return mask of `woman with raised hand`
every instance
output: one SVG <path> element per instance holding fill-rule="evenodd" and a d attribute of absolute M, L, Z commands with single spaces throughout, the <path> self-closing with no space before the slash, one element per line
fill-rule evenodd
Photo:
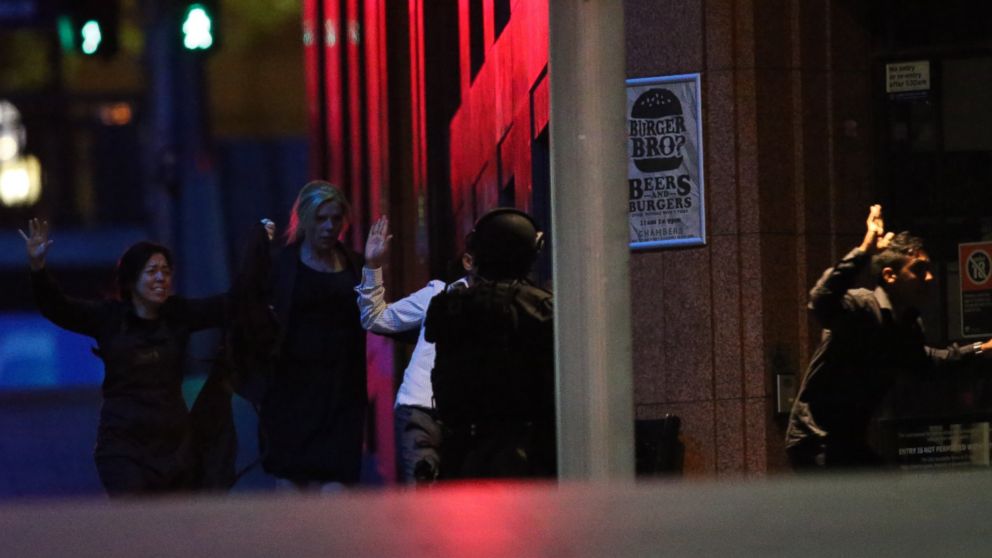
<path fill-rule="evenodd" d="M 326 181 L 312 181 L 301 189 L 292 209 L 287 234 L 287 245 L 277 257 L 272 268 L 271 299 L 281 332 L 275 348 L 274 370 L 260 408 L 262 463 L 265 470 L 279 478 L 281 486 L 301 490 L 330 490 L 359 482 L 364 421 L 367 404 L 365 338 L 353 289 L 360 281 L 363 262 L 359 254 L 345 247 L 339 239 L 346 226 L 349 204 L 341 191 Z"/>
<path fill-rule="evenodd" d="M 82 300 L 66 297 L 46 268 L 45 259 L 52 244 L 47 221 L 31 219 L 28 233 L 18 230 L 25 241 L 34 295 L 41 314 L 62 328 L 94 338 L 97 344 L 93 352 L 104 361 L 103 399 L 95 453 L 96 466 L 104 488 L 112 496 L 186 491 L 197 487 L 197 460 L 193 447 L 191 421 L 181 390 L 187 342 L 191 332 L 224 325 L 226 300 L 223 295 L 199 299 L 189 299 L 173 295 L 173 256 L 167 247 L 147 241 L 137 242 L 125 251 L 116 265 L 117 298 L 104 300 Z"/>

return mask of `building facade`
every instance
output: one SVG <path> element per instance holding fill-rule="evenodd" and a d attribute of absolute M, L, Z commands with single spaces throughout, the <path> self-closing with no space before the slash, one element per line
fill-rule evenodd
<path fill-rule="evenodd" d="M 805 311 L 808 291 L 821 272 L 861 239 L 868 205 L 882 203 L 888 225 L 926 237 L 938 274 L 939 292 L 924 313 L 932 343 L 966 340 L 960 322 L 957 244 L 990 239 L 992 214 L 984 192 L 992 174 L 992 110 L 983 100 L 992 97 L 992 31 L 977 23 L 988 9 L 982 2 L 956 0 L 937 7 L 926 1 L 792 0 L 626 0 L 624 41 L 628 78 L 700 73 L 705 180 L 706 243 L 700 246 L 632 251 L 630 265 L 634 397 L 637 419 L 681 416 L 685 475 L 760 475 L 786 470 L 783 440 L 788 388 L 802 374 L 821 332 Z M 473 0 L 389 2 L 308 0 L 304 5 L 315 173 L 346 184 L 358 212 L 352 241 L 358 246 L 371 219 L 388 212 L 398 234 L 387 282 L 392 293 L 408 292 L 444 272 L 445 262 L 456 255 L 475 218 L 496 205 L 512 205 L 531 212 L 550 230 L 549 116 L 547 0 Z M 887 406 L 879 418 L 980 415 L 990 408 L 981 381 L 966 377 L 949 383 L 900 386 L 904 398 Z M 928 69 L 925 80 L 905 92 L 887 81 L 899 64 Z M 539 270 L 543 280 L 553 280 L 547 260 Z M 616 196 L 628 195 L 626 184 L 616 184 Z"/>

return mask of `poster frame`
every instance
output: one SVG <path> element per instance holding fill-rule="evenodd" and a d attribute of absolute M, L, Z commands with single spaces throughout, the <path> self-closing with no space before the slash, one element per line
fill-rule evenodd
<path fill-rule="evenodd" d="M 642 87 L 648 85 L 679 83 L 691 83 L 693 90 L 693 95 L 695 106 L 695 131 L 697 142 L 696 172 L 698 177 L 699 205 L 696 209 L 699 217 L 699 227 L 698 234 L 687 238 L 662 238 L 640 241 L 629 241 L 629 249 L 634 250 L 644 250 L 696 246 L 706 246 L 706 214 L 704 162 L 705 153 L 703 132 L 701 94 L 701 73 L 688 73 L 675 75 L 632 78 L 625 80 L 625 84 L 628 91 L 634 87 Z M 627 128 L 627 121 L 631 108 L 629 104 L 625 109 L 625 131 Z M 628 227 L 632 228 L 632 215 L 628 210 Z M 630 156 L 628 152 L 628 168 L 630 168 Z M 629 183 L 624 190 L 628 192 L 629 201 Z"/>

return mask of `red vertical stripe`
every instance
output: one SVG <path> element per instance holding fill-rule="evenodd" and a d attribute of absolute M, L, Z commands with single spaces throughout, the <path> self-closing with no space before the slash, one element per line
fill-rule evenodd
<path fill-rule="evenodd" d="M 410 13 L 411 91 L 411 106 L 414 189 L 417 201 L 421 203 L 425 188 L 427 155 L 426 150 L 426 127 L 424 62 L 423 7 L 422 0 L 410 0 L 409 5 Z M 424 226 L 424 216 L 422 211 L 418 211 L 418 226 Z"/>
<path fill-rule="evenodd" d="M 425 37 L 423 15 L 423 0 L 419 4 L 418 22 L 419 26 L 418 56 L 419 60 L 418 87 L 418 112 L 419 124 L 418 128 L 420 151 L 419 155 L 420 163 L 420 171 L 419 180 L 420 192 L 424 192 L 426 187 L 427 173 L 427 151 L 426 128 L 426 95 L 425 46 Z"/>
<path fill-rule="evenodd" d="M 339 187 L 346 188 L 344 181 L 345 166 L 344 151 L 344 130 L 343 115 L 344 97 L 343 84 L 344 76 L 341 59 L 342 24 L 340 0 L 324 0 L 324 19 L 322 28 L 325 51 L 325 75 L 327 150 L 328 167 L 325 171 L 327 179 Z"/>
<path fill-rule="evenodd" d="M 471 83 L 471 64 L 470 31 L 470 5 L 469 0 L 459 0 L 459 52 L 461 93 L 460 98 L 464 100 L 468 99 Z"/>
<path fill-rule="evenodd" d="M 387 118 L 385 5 L 381 0 L 363 0 L 364 5 L 363 44 L 366 106 L 365 121 L 368 142 L 366 147 L 368 172 L 367 199 L 368 218 L 371 222 L 386 210 L 383 188 L 388 180 Z M 378 447 L 375 447 L 377 472 L 389 482 L 394 482 L 396 477 L 394 433 L 392 415 L 395 388 L 393 384 L 394 361 L 392 341 L 377 335 L 370 335 L 367 342 L 368 365 L 368 392 L 375 409 Z"/>
<path fill-rule="evenodd" d="M 361 47 L 363 31 L 360 19 L 359 0 L 346 0 L 345 48 L 347 73 L 348 146 L 349 172 L 349 197 L 353 206 L 352 217 L 353 232 L 351 236 L 353 248 L 359 251 L 363 250 L 367 208 L 364 189 L 362 126 L 364 122 L 362 111 L 362 91 L 361 72 L 362 64 Z"/>
<path fill-rule="evenodd" d="M 494 4 L 493 0 L 482 0 L 483 34 L 483 49 L 486 53 L 493 44 L 495 40 L 495 25 Z"/>
<path fill-rule="evenodd" d="M 321 73 L 319 65 L 319 51 L 322 43 L 320 39 L 319 4 L 320 0 L 304 0 L 302 14 L 302 38 L 304 54 L 305 83 L 307 98 L 307 110 L 309 127 L 310 149 L 310 177 L 323 176 L 323 167 L 325 138 L 323 136 L 321 97 Z"/>
<path fill-rule="evenodd" d="M 382 188 L 388 180 L 388 144 L 386 138 L 388 117 L 387 96 L 385 9 L 383 3 L 378 0 L 365 0 L 365 32 L 366 88 L 367 108 L 366 113 L 368 168 L 369 168 L 368 201 L 369 219 L 373 221 L 380 215 L 388 211 Z"/>

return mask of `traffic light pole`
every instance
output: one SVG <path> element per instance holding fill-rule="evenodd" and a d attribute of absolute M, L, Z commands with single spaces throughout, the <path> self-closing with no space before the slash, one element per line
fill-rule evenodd
<path fill-rule="evenodd" d="M 179 189 L 177 136 L 176 129 L 176 96 L 172 94 L 175 88 L 177 48 L 173 45 L 173 22 L 166 3 L 159 0 L 143 0 L 140 7 L 144 18 L 145 49 L 143 54 L 147 78 L 147 86 L 142 127 L 143 166 L 145 213 L 148 217 L 148 232 L 152 238 L 169 246 L 176 246 L 175 225 L 175 203 Z"/>
<path fill-rule="evenodd" d="M 175 248 L 179 289 L 185 296 L 205 296 L 223 292 L 229 285 L 229 261 L 225 238 L 225 221 L 212 143 L 209 139 L 209 104 L 204 75 L 204 56 L 200 53 L 187 51 L 183 48 L 180 30 L 180 15 L 166 2 L 147 0 L 142 5 L 146 19 L 146 66 L 148 74 L 147 113 L 145 125 L 145 198 L 150 231 L 154 238 Z M 206 373 L 203 359 L 211 357 L 218 339 L 198 334 L 190 340 L 191 372 Z"/>
<path fill-rule="evenodd" d="M 225 215 L 220 193 L 220 183 L 214 146 L 210 136 L 209 101 L 205 78 L 205 58 L 202 53 L 180 50 L 177 60 L 176 98 L 178 102 L 177 123 L 180 186 L 178 204 L 178 212 L 181 219 L 177 231 L 177 238 L 183 254 L 181 276 L 189 294 L 196 295 L 208 295 L 226 290 L 229 281 L 228 254 L 225 239 Z"/>

